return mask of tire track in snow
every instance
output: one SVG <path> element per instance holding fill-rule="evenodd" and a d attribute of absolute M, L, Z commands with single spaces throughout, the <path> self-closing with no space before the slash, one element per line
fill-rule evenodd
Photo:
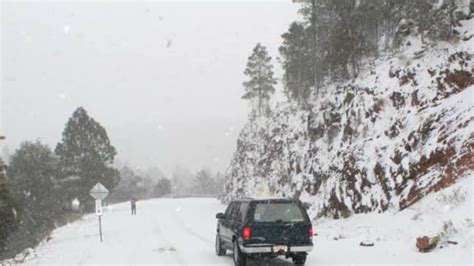
<path fill-rule="evenodd" d="M 166 246 L 174 248 L 173 254 L 176 256 L 173 256 L 177 261 L 179 265 L 190 265 L 183 259 L 183 255 L 182 255 L 180 250 L 176 246 L 178 245 L 173 245 L 173 244 L 169 239 L 171 238 L 167 235 L 170 234 L 167 232 L 177 232 L 173 227 L 168 225 L 167 224 L 168 228 L 167 230 L 163 230 L 161 221 L 166 221 L 166 219 L 159 219 L 157 216 L 153 215 L 153 223 L 158 227 L 154 228 L 160 233 L 160 235 Z M 168 213 L 164 215 L 161 216 L 164 217 L 169 217 L 172 215 L 169 215 L 171 211 L 167 208 L 162 208 Z M 173 225 L 172 221 L 169 224 Z"/>
<path fill-rule="evenodd" d="M 233 265 L 232 260 L 223 257 L 219 257 L 215 254 L 214 245 L 214 236 L 212 240 L 204 235 L 197 232 L 196 230 L 200 230 L 204 232 L 215 232 L 213 230 L 209 231 L 208 226 L 203 227 L 203 223 L 209 225 L 209 222 L 205 222 L 206 218 L 211 217 L 205 212 L 205 218 L 201 216 L 196 216 L 197 214 L 201 215 L 201 212 L 196 212 L 197 207 L 202 208 L 202 205 L 194 203 L 193 205 L 188 203 L 192 200 L 187 200 L 184 202 L 181 200 L 176 200 L 169 202 L 171 203 L 167 209 L 169 213 L 168 219 L 173 223 L 172 228 L 175 228 L 176 237 L 180 247 L 186 247 L 184 252 L 189 265 Z M 191 225 L 193 224 L 197 225 L 194 227 Z M 197 218 L 200 221 L 196 221 Z M 188 221 L 192 221 L 189 224 Z"/>
<path fill-rule="evenodd" d="M 205 244 L 209 244 L 214 245 L 214 244 L 213 240 L 211 240 L 197 233 L 187 225 L 185 223 L 182 219 L 176 212 L 177 211 L 172 211 L 172 216 L 173 216 L 175 221 L 179 223 L 184 230 L 191 235 L 195 237 Z"/>

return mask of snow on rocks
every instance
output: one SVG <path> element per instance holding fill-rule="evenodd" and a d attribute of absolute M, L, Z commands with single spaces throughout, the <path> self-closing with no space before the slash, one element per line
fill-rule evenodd
<path fill-rule="evenodd" d="M 416 240 L 416 246 L 420 252 L 428 252 L 435 248 L 439 241 L 440 240 L 436 237 L 431 238 L 427 236 L 422 236 L 424 237 L 418 237 Z"/>
<path fill-rule="evenodd" d="M 463 21 L 458 29 L 461 34 L 459 42 L 428 45 L 411 36 L 410 44 L 396 53 L 383 56 L 361 73 L 358 78 L 345 83 L 335 83 L 327 86 L 327 94 L 313 100 L 313 110 L 303 110 L 291 103 L 280 103 L 270 118 L 261 118 L 250 121 L 240 133 L 235 154 L 227 173 L 226 199 L 257 195 L 259 190 L 275 196 L 290 197 L 299 196 L 302 200 L 312 204 L 311 213 L 312 217 L 328 216 L 337 218 L 346 217 L 354 213 L 383 212 L 392 209 L 397 211 L 405 209 L 429 194 L 453 185 L 460 177 L 473 172 L 474 166 L 474 49 L 474 38 L 463 38 L 474 33 L 474 19 Z"/>
<path fill-rule="evenodd" d="M 366 264 L 370 262 L 398 264 L 403 263 L 423 263 L 450 264 L 459 263 L 472 265 L 473 261 L 472 253 L 474 241 L 473 204 L 474 176 L 467 176 L 458 180 L 456 184 L 438 192 L 432 193 L 415 204 L 399 212 L 390 211 L 380 214 L 373 213 L 367 214 L 357 214 L 345 219 L 339 219 L 335 220 L 327 218 L 316 219 L 313 225 L 318 234 L 314 239 L 318 252 L 330 252 L 328 247 L 336 248 L 348 254 L 359 252 L 362 258 L 351 261 L 342 259 L 328 260 L 322 259 L 321 263 L 361 263 Z M 416 243 L 417 238 L 428 235 L 428 245 L 423 248 L 431 254 L 419 253 Z M 366 250 L 372 253 L 364 254 L 366 247 L 360 246 L 360 243 L 375 244 Z M 429 245 L 436 242 L 436 246 Z M 447 205 L 450 208 L 442 208 Z"/>
<path fill-rule="evenodd" d="M 0 265 L 4 266 L 8 266 L 21 264 L 25 263 L 25 261 L 33 259 L 37 256 L 33 248 L 27 248 L 22 252 L 16 255 L 14 258 L 5 260 L 4 261 L 0 261 Z"/>

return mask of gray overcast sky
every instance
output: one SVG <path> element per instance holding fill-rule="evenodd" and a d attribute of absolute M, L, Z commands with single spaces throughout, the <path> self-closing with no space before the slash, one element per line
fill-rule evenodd
<path fill-rule="evenodd" d="M 169 173 L 177 164 L 194 169 L 205 166 L 217 170 L 225 170 L 235 148 L 237 136 L 246 119 L 248 105 L 241 100 L 243 73 L 247 58 L 257 41 L 267 46 L 276 66 L 277 49 L 281 42 L 281 35 L 297 16 L 297 5 L 289 1 L 141 2 L 90 1 L 82 2 L 63 1 L 15 2 L 1 1 L 2 82 L 0 132 L 7 136 L 7 144 L 13 152 L 21 141 L 40 139 L 53 147 L 60 139 L 64 124 L 78 106 L 82 106 L 108 130 L 109 136 L 119 152 L 118 160 L 139 168 L 158 167 Z"/>

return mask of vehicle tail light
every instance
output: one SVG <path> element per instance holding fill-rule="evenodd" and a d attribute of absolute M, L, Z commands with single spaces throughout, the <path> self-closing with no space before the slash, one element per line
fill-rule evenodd
<path fill-rule="evenodd" d="M 249 240 L 251 237 L 251 228 L 249 226 L 245 226 L 242 230 L 242 236 L 244 240 Z"/>
<path fill-rule="evenodd" d="M 313 227 L 311 224 L 308 226 L 308 237 L 311 238 L 312 238 L 314 234 Z"/>

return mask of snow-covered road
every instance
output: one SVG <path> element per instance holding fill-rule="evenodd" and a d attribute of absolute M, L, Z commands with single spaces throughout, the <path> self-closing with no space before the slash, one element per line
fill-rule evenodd
<path fill-rule="evenodd" d="M 233 265 L 232 256 L 217 257 L 214 252 L 215 214 L 226 208 L 215 199 L 156 199 L 138 202 L 138 212 L 136 216 L 130 216 L 129 204 L 121 204 L 105 207 L 103 221 L 104 242 L 99 242 L 98 221 L 96 215 L 88 215 L 79 221 L 53 231 L 51 240 L 43 243 L 36 249 L 35 254 L 25 261 L 24 265 L 102 265 L 107 264 L 136 265 L 141 264 L 164 265 Z M 395 215 L 390 214 L 358 216 L 348 219 L 333 221 L 329 220 L 316 223 L 315 249 L 308 258 L 307 265 L 348 264 L 370 264 L 374 265 L 385 264 L 443 264 L 447 265 L 472 263 L 472 232 L 458 246 L 446 247 L 431 253 L 418 253 L 414 247 L 413 238 L 409 233 L 425 226 L 418 221 L 412 221 L 411 211 Z M 360 247 L 358 242 L 366 236 L 367 227 L 377 238 L 375 247 Z M 264 262 L 255 262 L 251 265 L 292 265 L 289 261 L 281 259 Z"/>
<path fill-rule="evenodd" d="M 103 224 L 104 241 L 100 243 L 98 231 L 98 218 L 94 215 L 85 216 L 82 220 L 59 229 L 54 232 L 50 241 L 41 245 L 36 250 L 36 258 L 26 261 L 26 265 L 49 264 L 67 265 L 114 264 L 133 265 L 142 264 L 165 265 L 233 265 L 231 255 L 219 257 L 215 255 L 214 248 L 215 229 L 216 225 L 215 214 L 226 208 L 215 199 L 159 199 L 138 202 L 137 216 L 131 216 L 129 204 L 122 204 L 110 206 L 104 209 Z M 293 265 L 283 260 L 272 260 L 269 265 Z"/>

